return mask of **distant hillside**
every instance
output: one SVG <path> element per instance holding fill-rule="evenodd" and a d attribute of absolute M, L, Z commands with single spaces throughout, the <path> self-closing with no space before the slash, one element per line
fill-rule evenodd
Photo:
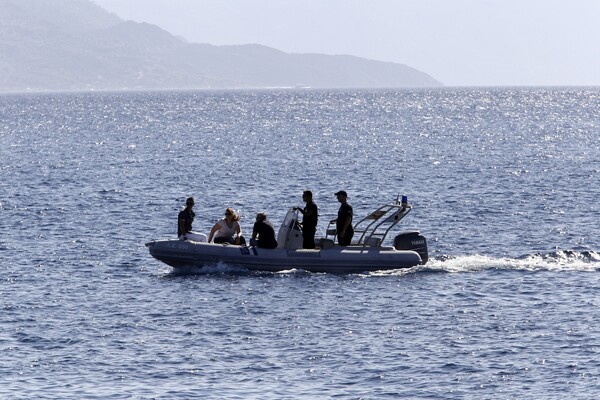
<path fill-rule="evenodd" d="M 87 0 L 0 0 L 0 91 L 106 90 L 296 87 L 333 88 L 398 87 L 433 87 L 442 85 L 430 76 L 406 65 L 368 60 L 351 56 L 336 56 L 312 54 L 290 54 L 260 45 L 220 46 L 187 43 L 154 25 L 123 20 Z"/>

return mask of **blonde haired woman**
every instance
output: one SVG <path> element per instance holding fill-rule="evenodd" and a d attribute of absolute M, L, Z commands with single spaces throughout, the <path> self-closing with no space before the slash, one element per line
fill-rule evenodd
<path fill-rule="evenodd" d="M 246 243 L 242 235 L 242 231 L 239 222 L 240 218 L 234 211 L 232 208 L 227 208 L 225 212 L 224 218 L 216 222 L 216 223 L 211 230 L 208 238 L 208 242 L 212 241 L 214 236 L 214 243 L 227 243 L 239 245 L 245 245 Z"/>

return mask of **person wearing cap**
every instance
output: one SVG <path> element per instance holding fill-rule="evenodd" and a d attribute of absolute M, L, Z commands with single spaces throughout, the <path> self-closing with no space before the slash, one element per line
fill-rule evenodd
<path fill-rule="evenodd" d="M 352 206 L 347 203 L 347 193 L 342 190 L 334 194 L 337 198 L 341 205 L 338 211 L 338 218 L 330 222 L 336 222 L 336 229 L 339 245 L 344 246 L 350 245 L 354 232 L 352 225 L 353 211 Z"/>
<path fill-rule="evenodd" d="M 185 240 L 187 239 L 187 234 L 192 232 L 192 224 L 196 215 L 192 209 L 195 203 L 193 197 L 189 197 L 186 201 L 186 205 L 185 209 L 181 211 L 178 215 L 178 231 L 177 233 L 179 238 Z"/>
<path fill-rule="evenodd" d="M 313 201 L 313 193 L 309 190 L 305 190 L 302 196 L 303 200 L 306 204 L 305 208 L 294 207 L 294 210 L 297 210 L 303 214 L 302 228 L 303 240 L 303 248 L 308 249 L 315 249 L 315 237 L 318 220 L 318 210 L 317 206 Z"/>
<path fill-rule="evenodd" d="M 250 241 L 250 244 L 255 246 L 261 248 L 273 249 L 277 247 L 277 242 L 275 236 L 275 229 L 272 223 L 267 220 L 267 214 L 264 212 L 259 212 L 256 216 L 256 222 L 254 223 L 252 237 Z"/>

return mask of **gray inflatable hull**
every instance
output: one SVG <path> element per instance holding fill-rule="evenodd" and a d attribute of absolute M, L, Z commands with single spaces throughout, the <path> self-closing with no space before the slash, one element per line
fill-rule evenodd
<path fill-rule="evenodd" d="M 199 267 L 221 263 L 245 267 L 250 270 L 275 272 L 293 269 L 300 269 L 313 272 L 348 273 L 409 268 L 422 264 L 421 256 L 416 252 L 411 250 L 397 250 L 393 247 L 335 246 L 329 249 L 317 249 L 313 250 L 305 249 L 265 249 L 253 247 L 175 240 L 158 240 L 146 243 L 152 256 L 176 269 L 194 267 Z"/>

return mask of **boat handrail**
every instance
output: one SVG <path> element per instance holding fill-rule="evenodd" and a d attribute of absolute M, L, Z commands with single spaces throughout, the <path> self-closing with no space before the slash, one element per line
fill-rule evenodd
<path fill-rule="evenodd" d="M 384 204 L 357 222 L 354 226 L 355 238 L 358 234 L 358 239 L 351 244 L 358 245 L 379 247 L 385 240 L 391 229 L 396 225 L 412 210 L 412 206 L 405 204 L 396 203 Z M 337 232 L 330 227 L 334 222 L 329 223 L 326 232 L 326 239 L 331 234 L 335 240 Z"/>

